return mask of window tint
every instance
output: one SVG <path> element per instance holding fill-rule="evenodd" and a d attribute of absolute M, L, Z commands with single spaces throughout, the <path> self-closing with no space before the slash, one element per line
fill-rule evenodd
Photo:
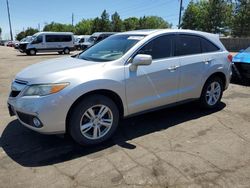
<path fill-rule="evenodd" d="M 211 42 L 203 38 L 201 38 L 202 53 L 203 52 L 204 53 L 217 51 L 220 49 Z"/>
<path fill-rule="evenodd" d="M 84 38 L 81 38 L 79 42 L 79 43 L 83 43 L 84 42 Z"/>
<path fill-rule="evenodd" d="M 200 38 L 195 36 L 187 35 L 179 35 L 179 38 L 176 49 L 176 55 L 186 55 L 197 54 L 201 53 Z"/>
<path fill-rule="evenodd" d="M 46 35 L 46 42 L 70 42 L 72 39 L 71 35 Z"/>
<path fill-rule="evenodd" d="M 153 40 L 147 44 L 141 49 L 139 51 L 137 54 L 147 54 L 152 56 L 152 59 L 158 59 L 162 58 L 171 57 L 172 55 L 172 47 L 174 36 L 170 35 L 166 35 L 168 36 L 161 36 Z"/>
<path fill-rule="evenodd" d="M 43 41 L 43 36 L 41 35 L 37 36 L 32 42 L 34 44 L 42 43 Z"/>

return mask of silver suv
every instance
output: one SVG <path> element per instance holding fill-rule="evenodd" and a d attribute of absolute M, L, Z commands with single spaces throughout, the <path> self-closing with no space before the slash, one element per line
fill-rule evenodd
<path fill-rule="evenodd" d="M 30 66 L 17 74 L 12 84 L 11 91 L 8 101 L 9 110 L 11 115 L 16 115 L 19 121 L 28 128 L 42 133 L 51 134 L 68 132 L 74 140 L 83 145 L 97 144 L 110 138 L 115 131 L 119 123 L 119 119 L 140 113 L 150 111 L 171 105 L 198 99 L 204 108 L 215 108 L 220 101 L 224 90 L 227 89 L 231 75 L 231 57 L 216 35 L 207 33 L 188 30 L 141 30 L 115 34 L 83 52 L 75 56 L 51 60 Z"/>

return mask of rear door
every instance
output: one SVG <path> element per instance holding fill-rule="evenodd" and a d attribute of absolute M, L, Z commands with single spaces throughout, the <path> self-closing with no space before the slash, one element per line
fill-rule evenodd
<path fill-rule="evenodd" d="M 138 66 L 136 71 L 129 71 L 129 65 L 125 66 L 126 76 L 126 93 L 129 113 L 131 114 L 165 105 L 176 102 L 178 99 L 179 70 L 179 59 L 176 57 L 174 57 L 174 51 L 175 35 L 164 35 L 156 38 L 152 40 L 143 46 L 136 54 L 147 54 L 152 56 L 153 60 L 151 65 L 145 66 Z"/>
<path fill-rule="evenodd" d="M 195 98 L 199 97 L 201 88 L 203 84 L 203 76 L 205 69 L 205 59 L 203 54 L 202 53 L 202 49 L 201 44 L 200 37 L 198 36 L 186 34 L 179 34 L 178 37 L 176 49 L 176 56 L 178 56 L 180 60 L 180 100 L 183 100 Z"/>

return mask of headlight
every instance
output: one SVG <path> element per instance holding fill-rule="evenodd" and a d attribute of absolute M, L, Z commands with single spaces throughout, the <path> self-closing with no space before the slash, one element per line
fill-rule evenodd
<path fill-rule="evenodd" d="M 69 85 L 69 83 L 59 83 L 55 84 L 46 84 L 32 85 L 27 88 L 24 92 L 23 96 L 42 96 L 51 94 L 56 93 L 60 91 L 65 88 L 65 87 Z"/>

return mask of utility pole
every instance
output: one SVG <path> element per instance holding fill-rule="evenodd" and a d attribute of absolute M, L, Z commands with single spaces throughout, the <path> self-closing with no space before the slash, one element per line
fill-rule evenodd
<path fill-rule="evenodd" d="M 7 9 L 9 22 L 10 31 L 11 41 L 13 41 L 13 37 L 12 30 L 11 22 L 9 8 L 9 4 L 8 0 L 6 0 L 7 5 Z"/>
<path fill-rule="evenodd" d="M 180 29 L 181 23 L 181 15 L 183 7 L 182 6 L 183 0 L 180 0 L 180 4 L 179 17 L 178 29 Z"/>
<path fill-rule="evenodd" d="M 74 13 L 72 13 L 72 26 L 74 26 Z"/>

